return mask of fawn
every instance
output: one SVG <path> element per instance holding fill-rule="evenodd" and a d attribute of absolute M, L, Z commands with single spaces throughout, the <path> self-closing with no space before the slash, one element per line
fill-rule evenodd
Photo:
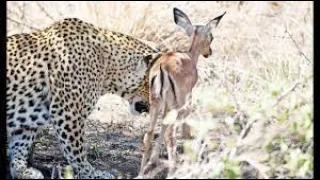
<path fill-rule="evenodd" d="M 185 30 L 188 35 L 192 40 L 191 46 L 188 52 L 167 52 L 157 56 L 153 61 L 148 73 L 149 83 L 150 121 L 150 125 L 143 139 L 143 152 L 140 170 L 139 177 L 143 176 L 147 167 L 146 166 L 147 161 L 150 157 L 150 164 L 155 163 L 159 157 L 161 144 L 164 138 L 167 146 L 168 156 L 169 162 L 171 166 L 169 166 L 169 174 L 175 161 L 176 145 L 173 124 L 162 124 L 161 129 L 154 153 L 151 157 L 152 145 L 152 141 L 154 137 L 154 129 L 159 115 L 163 119 L 170 110 L 177 110 L 177 115 L 176 119 L 182 119 L 189 113 L 188 109 L 184 107 L 190 103 L 192 90 L 198 80 L 197 67 L 197 62 L 200 55 L 202 55 L 207 59 L 212 53 L 210 46 L 213 39 L 211 30 L 217 26 L 225 13 L 211 20 L 205 25 L 192 25 L 188 17 L 180 10 L 174 7 L 173 11 L 174 15 L 174 22 Z M 183 126 L 183 133 L 184 135 L 188 134 L 190 130 L 187 126 Z"/>

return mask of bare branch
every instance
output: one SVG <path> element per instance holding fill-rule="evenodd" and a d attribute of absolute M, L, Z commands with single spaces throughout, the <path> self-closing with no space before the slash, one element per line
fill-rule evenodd
<path fill-rule="evenodd" d="M 249 122 L 245 125 L 245 126 L 240 133 L 239 138 L 238 136 L 236 147 L 234 147 L 230 152 L 230 156 L 229 154 L 230 159 L 234 159 L 235 156 L 237 152 L 237 149 L 241 146 L 242 142 L 242 141 L 247 134 L 251 128 L 253 124 L 253 123 L 257 122 L 257 119 L 254 120 Z"/>
<path fill-rule="evenodd" d="M 25 16 L 26 4 L 27 3 L 23 2 L 21 13 L 21 15 L 20 19 L 23 20 L 25 19 Z M 22 32 L 25 27 L 25 25 L 21 27 L 21 30 Z"/>
<path fill-rule="evenodd" d="M 96 22 L 99 23 L 100 23 L 99 14 L 96 4 L 98 2 L 92 2 L 93 8 L 95 14 Z"/>
<path fill-rule="evenodd" d="M 7 8 L 7 13 L 8 11 L 7 15 L 8 17 L 10 12 L 10 14 L 14 14 L 14 15 L 19 17 L 21 15 L 15 11 L 14 11 L 11 9 Z"/>
<path fill-rule="evenodd" d="M 54 20 L 54 19 L 45 9 L 38 1 L 35 1 L 35 2 L 43 13 L 52 20 Z"/>
<path fill-rule="evenodd" d="M 58 14 L 60 18 L 64 17 L 63 13 L 61 13 L 61 9 L 56 9 L 56 11 Z M 66 6 L 68 6 L 67 4 Z"/>
<path fill-rule="evenodd" d="M 275 103 L 274 103 L 273 107 L 274 107 L 283 99 L 291 92 L 295 90 L 296 87 L 300 84 L 302 83 L 300 81 L 296 81 L 292 86 L 282 93 Z"/>
<path fill-rule="evenodd" d="M 289 35 L 290 39 L 291 39 L 298 50 L 300 54 L 304 56 L 306 60 L 310 63 L 312 63 L 308 57 L 302 52 L 297 43 L 293 38 L 291 34 L 289 32 L 286 26 L 284 27 L 286 28 L 285 33 L 287 33 Z"/>
<path fill-rule="evenodd" d="M 39 29 L 29 25 L 20 21 L 13 19 L 9 17 L 7 17 L 7 20 L 11 21 L 19 25 L 23 25 L 33 30 L 37 30 L 38 32 Z"/>
<path fill-rule="evenodd" d="M 22 6 L 17 4 L 16 7 L 20 10 L 18 11 L 23 12 Z"/>

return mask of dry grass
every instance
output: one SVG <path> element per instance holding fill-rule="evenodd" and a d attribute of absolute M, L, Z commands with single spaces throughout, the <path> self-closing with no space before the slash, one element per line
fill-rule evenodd
<path fill-rule="evenodd" d="M 204 23 L 223 12 L 228 11 L 214 34 L 215 39 L 212 44 L 213 50 L 213 56 L 208 59 L 201 58 L 199 66 L 201 78 L 197 87 L 194 91 L 194 104 L 195 113 L 185 120 L 192 125 L 196 137 L 194 141 L 183 142 L 185 153 L 181 154 L 176 173 L 167 177 L 191 178 L 313 178 L 313 15 L 313 2 L 151 2 L 8 2 L 8 35 L 20 32 L 29 32 L 31 28 L 38 29 L 46 26 L 57 20 L 67 17 L 77 17 L 100 26 L 132 35 L 159 44 L 171 50 L 181 50 L 187 48 L 190 42 L 184 32 L 174 25 L 172 7 L 178 7 L 188 14 L 193 23 Z M 98 119 L 108 124 L 117 124 L 123 128 L 135 132 L 137 137 L 141 136 L 148 117 L 133 117 L 128 113 L 126 103 L 119 99 L 106 96 L 99 103 L 102 107 L 101 111 L 92 113 L 92 119 Z"/>

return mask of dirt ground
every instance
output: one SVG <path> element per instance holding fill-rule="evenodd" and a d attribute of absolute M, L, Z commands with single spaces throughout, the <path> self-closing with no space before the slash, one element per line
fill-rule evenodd
<path fill-rule="evenodd" d="M 88 159 L 95 168 L 113 173 L 117 178 L 124 179 L 130 179 L 136 177 L 140 168 L 140 163 L 141 157 L 139 147 L 141 141 L 145 130 L 148 124 L 148 119 L 146 115 L 136 116 L 132 116 L 129 111 L 129 107 L 127 103 L 119 98 L 111 95 L 107 95 L 99 100 L 96 108 L 86 122 L 85 131 L 85 141 L 88 154 Z M 68 163 L 63 156 L 63 151 L 61 151 L 59 142 L 54 133 L 52 126 L 50 126 L 39 134 L 39 138 L 35 142 L 33 155 L 30 159 L 30 165 L 40 170 L 44 175 L 46 179 L 51 179 L 52 171 L 53 167 L 61 166 L 65 167 Z M 160 178 L 164 176 L 165 171 L 157 176 Z M 159 128 L 158 126 L 156 133 L 158 132 Z"/>
<path fill-rule="evenodd" d="M 140 136 L 130 135 L 123 132 L 123 129 L 120 128 L 115 131 L 108 130 L 97 133 L 95 133 L 93 129 L 86 137 L 86 141 L 88 152 L 88 159 L 92 164 L 95 168 L 102 170 L 110 171 L 117 175 L 117 177 L 122 176 L 126 178 L 130 178 L 136 176 L 138 172 L 139 168 L 139 159 L 140 161 L 139 146 L 138 148 Z M 62 151 L 60 150 L 58 142 L 55 137 L 51 135 L 42 137 L 42 142 L 37 144 L 33 157 L 33 163 L 37 166 L 45 166 L 41 168 L 43 168 L 46 172 L 45 174 L 46 178 L 51 178 L 51 170 L 53 166 L 60 165 L 64 166 L 67 165 L 66 161 L 63 157 Z"/>

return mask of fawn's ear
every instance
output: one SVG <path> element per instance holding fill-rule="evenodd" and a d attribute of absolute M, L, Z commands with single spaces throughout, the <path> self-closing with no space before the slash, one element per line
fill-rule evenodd
<path fill-rule="evenodd" d="M 211 30 L 212 28 L 216 28 L 218 25 L 223 16 L 227 13 L 225 11 L 223 14 L 211 20 L 207 23 L 206 28 L 207 30 Z"/>
<path fill-rule="evenodd" d="M 183 28 L 189 36 L 191 36 L 193 31 L 193 27 L 192 24 L 187 15 L 177 8 L 175 8 L 173 9 L 174 17 L 174 22 L 179 26 Z"/>

